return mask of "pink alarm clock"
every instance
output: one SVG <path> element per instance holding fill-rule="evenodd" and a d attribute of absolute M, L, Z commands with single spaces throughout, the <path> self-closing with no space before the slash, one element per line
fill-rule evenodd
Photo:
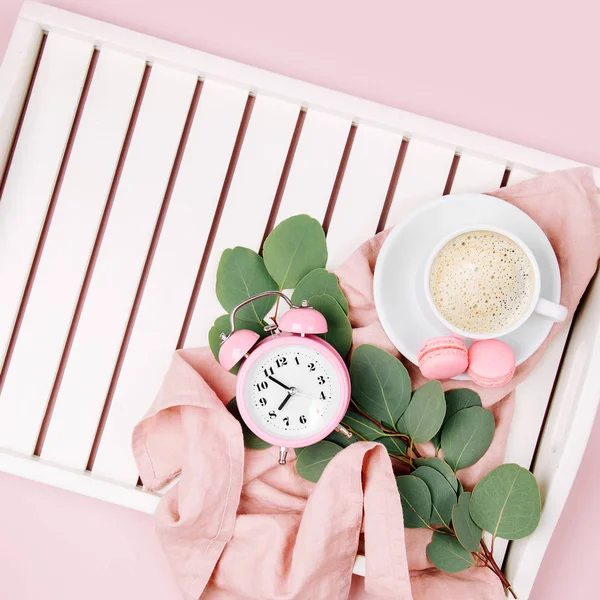
<path fill-rule="evenodd" d="M 348 370 L 343 359 L 331 345 L 315 335 L 327 332 L 327 321 L 323 315 L 303 301 L 301 306 L 295 306 L 284 293 L 273 291 L 256 295 L 237 305 L 230 314 L 231 335 L 221 334 L 222 343 L 219 353 L 219 362 L 228 371 L 241 360 L 245 360 L 238 373 L 236 395 L 240 415 L 251 431 L 266 442 L 280 447 L 279 463 L 285 465 L 288 448 L 301 448 L 315 443 L 326 437 L 335 429 L 347 437 L 352 435 L 339 423 L 348 409 L 350 397 L 350 380 Z M 291 308 L 282 316 L 277 325 L 264 327 L 272 335 L 259 343 L 259 334 L 250 330 L 235 330 L 235 315 L 242 306 L 270 295 L 280 296 Z"/>

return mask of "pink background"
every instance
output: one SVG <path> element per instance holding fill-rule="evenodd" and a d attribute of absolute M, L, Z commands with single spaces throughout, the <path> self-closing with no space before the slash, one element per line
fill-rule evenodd
<path fill-rule="evenodd" d="M 600 12 L 594 0 L 565 0 L 561 2 L 509 0 L 499 3 L 460 0 L 433 2 L 394 0 L 307 0 L 295 3 L 277 0 L 53 0 L 57 6 L 194 47 L 511 140 L 588 163 L 600 166 L 600 97 L 596 67 L 600 46 L 597 25 Z M 179 594 L 155 538 L 151 517 L 8 476 L 0 474 L 0 595 L 11 600 L 91 600 L 143 598 L 149 600 L 178 600 Z M 571 495 L 547 553 L 532 596 L 534 600 L 559 600 L 576 592 L 580 597 L 595 597 L 596 547 L 600 525 L 587 515 L 600 497 L 600 484 L 594 459 L 600 452 L 600 426 L 597 422 Z M 0 57 L 4 52 L 21 0 L 0 0 Z"/>

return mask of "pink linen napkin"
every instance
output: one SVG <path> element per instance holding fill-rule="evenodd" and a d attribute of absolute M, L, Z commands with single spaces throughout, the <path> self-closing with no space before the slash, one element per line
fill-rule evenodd
<path fill-rule="evenodd" d="M 365 590 L 379 598 L 434 600 L 442 597 L 493 600 L 505 598 L 500 584 L 489 570 L 477 567 L 455 575 L 438 572 L 427 559 L 424 551 L 432 532 L 403 529 L 401 506 L 389 458 L 383 447 L 373 443 L 356 443 L 334 457 L 316 486 L 297 476 L 292 458 L 285 467 L 277 465 L 277 450 L 244 450 L 240 425 L 223 407 L 234 395 L 236 378 L 223 370 L 207 349 L 178 351 L 152 408 L 133 433 L 133 449 L 145 487 L 157 491 L 180 473 L 180 479 L 165 495 L 156 513 L 157 531 L 185 599 L 208 598 L 218 600 L 341 600 L 348 597 L 354 560 L 359 548 L 359 534 L 363 531 L 366 560 Z M 552 243 L 559 261 L 563 283 L 561 301 L 572 315 L 597 265 L 600 254 L 600 214 L 591 170 L 582 168 L 544 175 L 527 182 L 499 190 L 493 194 L 518 206 L 538 222 Z M 388 232 L 383 232 L 362 245 L 337 272 L 351 308 L 349 314 L 354 330 L 354 345 L 371 342 L 398 356 L 377 319 L 372 292 L 372 277 L 377 255 Z M 497 427 L 492 447 L 481 461 L 458 474 L 467 489 L 492 468 L 502 462 L 514 406 L 513 388 L 532 371 L 561 325 L 556 325 L 542 348 L 519 368 L 512 383 L 496 390 L 475 388 L 496 417 Z M 414 366 L 407 364 L 415 387 L 423 382 Z M 464 382 L 446 382 L 444 388 L 464 386 Z"/>

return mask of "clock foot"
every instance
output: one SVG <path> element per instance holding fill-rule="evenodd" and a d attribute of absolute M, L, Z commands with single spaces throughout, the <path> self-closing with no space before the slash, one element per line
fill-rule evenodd
<path fill-rule="evenodd" d="M 350 439 L 353 437 L 351 432 L 347 429 L 341 424 L 335 428 L 335 431 L 339 433 L 348 439 Z"/>
<path fill-rule="evenodd" d="M 279 464 L 281 465 L 285 465 L 287 457 L 288 451 L 286 447 L 280 447 L 279 458 Z"/>

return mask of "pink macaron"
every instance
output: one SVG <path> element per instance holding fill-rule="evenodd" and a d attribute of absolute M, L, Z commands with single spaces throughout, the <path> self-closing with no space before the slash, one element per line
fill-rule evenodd
<path fill-rule="evenodd" d="M 420 349 L 418 353 L 418 361 L 419 367 L 423 376 L 429 379 L 447 379 L 461 374 L 467 369 L 468 363 L 468 355 L 466 346 L 459 338 L 450 336 L 445 336 L 428 340 Z"/>
<path fill-rule="evenodd" d="M 505 343 L 497 339 L 490 339 L 476 342 L 470 346 L 468 353 L 469 363 L 468 370 L 468 374 L 475 384 L 485 387 L 499 387 L 509 382 L 514 375 L 516 364 L 515 356 L 511 348 Z"/>

